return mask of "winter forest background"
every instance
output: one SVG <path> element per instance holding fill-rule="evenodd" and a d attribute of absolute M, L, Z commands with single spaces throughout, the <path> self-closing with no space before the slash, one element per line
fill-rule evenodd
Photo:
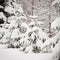
<path fill-rule="evenodd" d="M 50 60 L 59 60 L 60 58 L 60 0 L 0 0 L 0 49 L 17 49 L 20 51 L 18 52 L 31 53 L 45 53 L 49 54 L 50 52 L 52 55 L 52 59 Z"/>

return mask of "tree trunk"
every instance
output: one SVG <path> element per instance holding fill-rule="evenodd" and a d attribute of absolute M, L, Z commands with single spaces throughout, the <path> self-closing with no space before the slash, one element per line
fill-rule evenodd
<path fill-rule="evenodd" d="M 49 16 L 48 14 L 49 22 L 49 37 L 51 37 L 51 2 L 52 4 L 51 0 L 49 0 L 49 6 L 48 4 L 49 10 Z"/>
<path fill-rule="evenodd" d="M 32 0 L 32 17 L 34 14 L 34 6 L 33 8 L 34 4 L 34 0 Z"/>

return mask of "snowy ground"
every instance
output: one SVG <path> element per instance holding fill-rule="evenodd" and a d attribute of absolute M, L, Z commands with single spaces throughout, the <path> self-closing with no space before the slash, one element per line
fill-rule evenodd
<path fill-rule="evenodd" d="M 51 60 L 52 54 L 53 53 L 42 53 L 44 54 L 40 53 L 36 54 L 32 53 L 31 55 L 31 53 L 27 53 L 27 54 L 19 51 L 19 49 L 15 49 L 14 47 L 14 49 L 10 48 L 10 49 L 5 48 L 4 49 L 5 45 L 1 45 L 0 43 L 0 60 Z"/>
<path fill-rule="evenodd" d="M 42 54 L 26 54 L 21 52 L 17 49 L 0 49 L 0 60 L 51 60 L 51 56 L 52 57 L 51 53 L 47 54 L 46 53 Z"/>

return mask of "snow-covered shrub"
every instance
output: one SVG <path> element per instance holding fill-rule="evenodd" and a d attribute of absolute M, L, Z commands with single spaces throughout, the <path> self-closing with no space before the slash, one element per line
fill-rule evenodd
<path fill-rule="evenodd" d="M 60 58 L 60 42 L 57 44 L 56 44 L 55 48 L 53 50 L 52 60 L 59 60 Z"/>
<path fill-rule="evenodd" d="M 12 47 L 12 48 L 20 48 L 21 43 L 22 44 L 24 45 L 27 44 L 26 42 L 29 41 L 26 39 L 26 41 L 25 41 L 25 39 L 23 39 L 25 35 L 24 34 L 25 34 L 24 28 L 23 30 L 21 30 L 22 29 L 22 27 L 19 28 L 17 27 L 17 28 L 13 28 L 13 29 L 11 29 L 11 36 L 10 37 L 11 38 L 11 41 L 10 41 L 9 46 L 7 46 L 11 48 Z M 23 33 L 21 31 L 23 31 Z M 24 40 L 23 42 L 22 40 Z M 25 28 L 25 27 L 24 27 Z M 25 37 L 26 38 L 26 37 Z M 13 41 L 14 40 L 14 41 Z M 24 43 L 23 43 L 24 42 Z M 28 44 L 29 44 L 29 43 Z"/>
<path fill-rule="evenodd" d="M 19 48 L 20 47 L 20 41 L 19 41 L 22 37 L 25 37 L 21 35 L 22 33 L 21 32 L 23 32 L 23 34 L 26 32 L 27 29 L 27 27 L 24 26 L 23 25 L 22 23 L 23 21 L 21 19 L 26 19 L 26 18 L 23 12 L 23 9 L 22 9 L 21 5 L 19 5 L 14 2 L 11 2 L 11 3 L 10 2 L 6 2 L 10 4 L 7 4 L 7 6 L 4 7 L 4 12 L 2 11 L 2 12 L 0 12 L 0 14 L 1 16 L 0 16 L 0 20 L 3 19 L 6 22 L 2 24 L 0 24 L 1 28 L 0 28 L 0 33 L 1 33 L 0 38 L 1 39 L 0 41 L 2 44 L 8 44 L 8 46 L 9 48 Z M 5 13 L 7 13 L 11 15 L 8 17 L 5 16 Z M 27 25 L 26 23 L 25 25 Z M 11 4 L 11 3 L 13 3 Z"/>
<path fill-rule="evenodd" d="M 32 47 L 33 48 L 31 45 L 31 44 L 37 43 L 35 42 L 35 36 L 37 35 L 33 31 L 32 29 L 29 30 L 29 28 L 27 28 L 27 32 L 25 33 L 26 36 L 24 36 L 24 38 L 20 39 L 20 42 L 22 46 L 21 47 L 23 46 L 24 52 L 29 52 L 31 50 L 32 51 L 32 49 L 30 49 L 29 47 Z M 28 26 L 27 26 L 28 27 Z M 30 49 L 30 50 L 29 50 Z"/>
<path fill-rule="evenodd" d="M 34 27 L 31 29 L 30 36 L 31 41 L 32 39 L 32 44 L 35 44 L 35 46 L 33 46 L 33 52 L 38 53 L 39 51 L 40 53 L 43 45 L 43 43 L 45 43 L 46 40 L 49 39 L 49 38 L 46 33 L 42 31 L 39 27 Z M 43 40 L 44 40 L 45 41 L 43 41 Z"/>
<path fill-rule="evenodd" d="M 52 52 L 52 48 L 53 50 L 58 43 L 59 43 L 60 39 L 60 32 L 58 32 L 54 37 L 50 38 L 47 40 L 45 42 L 42 46 L 43 51 L 45 48 L 46 48 L 48 52 Z"/>
<path fill-rule="evenodd" d="M 52 51 L 55 47 L 58 43 L 59 45 L 60 37 L 60 33 L 59 31 L 56 35 L 56 36 L 53 37 L 48 39 L 48 41 L 47 39 L 41 47 L 42 51 L 43 52 L 52 52 Z"/>
<path fill-rule="evenodd" d="M 51 45 L 52 49 L 56 46 L 56 43 L 57 45 L 60 40 L 60 32 L 59 32 L 53 37 L 48 39 L 48 41 L 51 41 L 48 43 L 52 43 L 52 47 Z"/>
<path fill-rule="evenodd" d="M 45 35 L 43 36 L 43 31 L 39 28 L 38 27 L 33 27 L 30 32 L 29 34 L 29 38 L 30 39 L 32 44 L 33 44 L 32 48 L 34 49 L 32 50 L 34 53 L 39 53 L 40 52 L 44 42 L 42 41 L 42 39 L 45 39 L 45 42 L 48 39 L 48 36 L 44 33 Z M 42 34 L 41 36 L 42 36 L 42 38 L 40 37 L 40 34 Z M 45 38 L 44 36 L 46 36 Z M 42 33 L 41 32 L 42 31 Z M 39 32 L 40 32 L 40 33 Z M 39 37 L 40 37 L 40 38 Z"/>

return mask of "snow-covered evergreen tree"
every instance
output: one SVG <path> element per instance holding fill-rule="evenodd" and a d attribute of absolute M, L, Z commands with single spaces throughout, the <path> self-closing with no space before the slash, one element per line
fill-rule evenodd
<path fill-rule="evenodd" d="M 0 42 L 3 44 L 9 44 L 8 48 L 9 47 L 16 47 L 18 42 L 19 45 L 18 41 L 20 38 L 19 33 L 20 35 L 20 31 L 23 31 L 20 29 L 24 28 L 21 26 L 22 21 L 23 23 L 22 19 L 26 19 L 25 14 L 24 16 L 23 9 L 22 10 L 21 5 L 17 5 L 16 2 L 10 1 L 7 2 L 8 5 L 4 6 L 6 7 L 1 6 L 1 9 L 4 10 L 0 12 L 0 16 L 1 14 L 0 19 L 0 27 L 1 25 L 0 30 L 1 34 L 1 38 Z M 26 28 L 22 29 L 24 30 Z M 9 4 L 10 2 L 10 6 Z M 7 17 L 6 15 L 7 13 Z M 11 5 L 11 3 L 12 3 L 12 4 Z M 16 44 L 16 45 L 15 46 L 15 44 Z"/>

